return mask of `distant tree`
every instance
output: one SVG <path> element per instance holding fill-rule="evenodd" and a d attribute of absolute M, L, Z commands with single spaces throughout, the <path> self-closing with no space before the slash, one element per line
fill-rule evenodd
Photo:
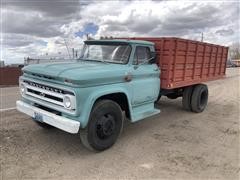
<path fill-rule="evenodd" d="M 86 39 L 89 40 L 94 40 L 94 38 L 89 35 L 91 34 L 86 34 Z"/>
<path fill-rule="evenodd" d="M 229 47 L 229 55 L 231 59 L 240 59 L 240 43 L 238 42 L 234 43 Z"/>

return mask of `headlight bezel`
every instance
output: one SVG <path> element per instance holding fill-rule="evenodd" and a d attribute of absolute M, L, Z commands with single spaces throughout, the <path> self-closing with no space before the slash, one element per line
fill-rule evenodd
<path fill-rule="evenodd" d="M 24 83 L 22 82 L 20 82 L 19 88 L 21 95 L 22 95 L 26 94 L 26 87 Z"/>
<path fill-rule="evenodd" d="M 63 100 L 64 109 L 65 108 L 70 110 L 74 110 L 76 107 L 76 101 L 75 96 L 74 96 L 68 94 L 64 95 Z M 65 104 L 67 103 L 71 103 L 69 105 Z"/>

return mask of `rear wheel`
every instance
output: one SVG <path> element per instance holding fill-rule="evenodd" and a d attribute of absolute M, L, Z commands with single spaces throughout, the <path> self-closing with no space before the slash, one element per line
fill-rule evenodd
<path fill-rule="evenodd" d="M 184 109 L 188 111 L 191 111 L 191 101 L 193 89 L 193 86 L 187 86 L 189 87 L 185 87 L 183 92 L 182 103 Z"/>
<path fill-rule="evenodd" d="M 123 114 L 120 106 L 115 102 L 111 100 L 102 100 L 97 102 L 94 106 L 90 115 L 90 118 L 87 127 L 84 129 L 80 130 L 80 137 L 82 142 L 84 146 L 91 150 L 100 151 L 102 151 L 111 147 L 116 141 L 118 137 L 119 136 L 123 126 Z"/>
<path fill-rule="evenodd" d="M 208 99 L 208 90 L 207 86 L 203 84 L 200 84 L 196 86 L 193 91 L 191 101 L 192 111 L 198 113 L 202 112 L 204 110 L 207 105 Z"/>

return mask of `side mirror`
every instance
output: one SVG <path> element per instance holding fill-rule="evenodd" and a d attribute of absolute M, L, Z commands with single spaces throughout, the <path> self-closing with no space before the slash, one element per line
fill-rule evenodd
<path fill-rule="evenodd" d="M 156 52 L 151 52 L 151 58 L 149 59 L 149 63 L 152 64 L 156 62 Z"/>

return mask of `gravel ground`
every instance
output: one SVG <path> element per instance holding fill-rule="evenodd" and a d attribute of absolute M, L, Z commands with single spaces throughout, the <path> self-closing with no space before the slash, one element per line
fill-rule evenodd
<path fill-rule="evenodd" d="M 126 123 L 122 135 L 114 146 L 110 149 L 100 153 L 94 153 L 87 150 L 82 146 L 78 135 L 72 135 L 56 129 L 48 130 L 41 129 L 27 116 L 14 110 L 0 112 L 1 116 L 0 142 L 1 154 L 0 161 L 1 165 L 0 172 L 0 179 L 110 179 L 223 179 L 239 179 L 239 146 L 240 88 L 240 74 L 239 69 L 228 69 L 226 78 L 208 83 L 210 96 L 208 107 L 203 113 L 197 114 L 184 111 L 181 105 L 181 98 L 174 100 L 170 100 L 166 98 L 162 98 L 158 105 L 162 112 L 158 115 L 144 120 L 134 124 Z"/>
<path fill-rule="evenodd" d="M 10 87 L 0 88 L 0 111 L 2 111 L 8 109 L 13 109 L 16 105 L 16 100 L 20 99 L 19 87 L 15 86 L 14 87 Z"/>

